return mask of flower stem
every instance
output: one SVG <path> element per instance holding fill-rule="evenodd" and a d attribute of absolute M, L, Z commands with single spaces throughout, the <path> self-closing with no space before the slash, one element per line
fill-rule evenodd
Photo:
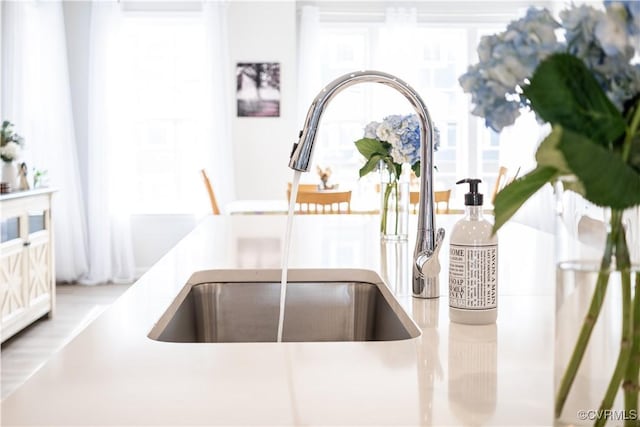
<path fill-rule="evenodd" d="M 635 277 L 634 296 L 632 308 L 632 319 L 633 339 L 631 349 L 631 356 L 628 363 L 623 385 L 626 415 L 638 414 L 638 399 L 639 385 L 640 361 L 640 276 L 636 272 Z M 634 422 L 630 420 L 625 423 L 627 425 L 638 425 L 638 420 Z"/>
<path fill-rule="evenodd" d="M 383 197 L 383 202 L 381 216 L 381 234 L 387 234 L 387 213 L 388 209 L 387 208 L 392 189 L 392 182 L 386 182 L 385 189 Z"/>
<path fill-rule="evenodd" d="M 627 129 L 625 133 L 625 137 L 623 145 L 622 160 L 627 163 L 630 153 L 630 151 L 633 139 L 640 125 L 640 100 L 636 105 L 636 107 L 630 125 Z"/>
<path fill-rule="evenodd" d="M 615 222 L 613 214 L 611 221 L 612 228 L 606 238 L 605 250 L 601 262 L 600 268 L 591 302 L 578 337 L 576 344 L 562 379 L 556 396 L 555 407 L 555 417 L 559 419 L 565 403 L 576 376 L 590 338 L 592 332 L 600 312 L 606 292 L 609 279 L 610 269 L 614 246 L 617 240 L 617 234 L 620 221 Z"/>
<path fill-rule="evenodd" d="M 632 327 L 632 317 L 630 263 L 628 250 L 624 231 L 621 224 L 622 212 L 617 212 L 612 215 L 612 222 L 615 218 L 619 225 L 618 237 L 616 243 L 616 268 L 620 273 L 621 277 L 622 305 L 622 329 L 620 350 L 615 368 L 604 397 L 600 407 L 601 413 L 611 408 L 618 392 L 623 378 L 627 372 L 628 365 L 631 354 L 634 331 Z M 602 426 L 607 422 L 607 417 L 598 417 L 595 423 L 596 426 Z"/>
<path fill-rule="evenodd" d="M 399 226 L 398 228 L 399 222 L 399 200 L 400 194 L 399 196 L 398 180 L 395 180 L 393 186 L 394 184 L 394 189 L 393 189 L 395 196 L 395 234 L 398 234 Z"/>

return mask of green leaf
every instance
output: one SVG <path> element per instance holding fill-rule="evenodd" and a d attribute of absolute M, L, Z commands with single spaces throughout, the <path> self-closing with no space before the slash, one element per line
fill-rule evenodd
<path fill-rule="evenodd" d="M 608 98 L 592 74 L 580 59 L 568 54 L 554 54 L 543 61 L 537 68 L 528 87 L 524 87 L 524 95 L 530 100 L 532 109 L 544 120 L 553 124 L 558 124 L 565 128 L 589 137 L 595 142 L 602 145 L 607 145 L 621 136 L 625 131 L 625 119 Z"/>
<path fill-rule="evenodd" d="M 378 140 L 369 138 L 363 138 L 354 142 L 358 150 L 366 159 L 370 159 L 374 154 L 387 155 L 388 153 L 388 148 L 384 146 L 382 142 Z"/>
<path fill-rule="evenodd" d="M 396 179 L 400 177 L 402 170 L 402 165 L 394 162 L 392 157 L 389 155 L 387 156 L 382 158 L 382 159 L 385 163 L 387 167 L 387 168 L 392 175 L 395 175 L 394 179 Z"/>
<path fill-rule="evenodd" d="M 547 166 L 555 168 L 559 174 L 572 174 L 562 152 L 558 147 L 563 135 L 563 130 L 561 126 L 554 126 L 551 133 L 541 142 L 536 152 L 535 157 L 538 166 Z"/>
<path fill-rule="evenodd" d="M 382 158 L 382 156 L 378 154 L 373 154 L 367 161 L 363 167 L 359 170 L 359 177 L 361 178 L 369 173 L 370 173 L 375 170 L 379 162 Z"/>
<path fill-rule="evenodd" d="M 395 173 L 397 178 L 401 178 L 400 177 L 402 173 L 402 164 L 393 163 L 393 164 L 395 167 Z"/>
<path fill-rule="evenodd" d="M 417 177 L 419 178 L 420 176 L 421 161 L 419 160 L 411 166 L 411 168 Z M 436 169 L 437 171 L 437 168 Z"/>
<path fill-rule="evenodd" d="M 629 163 L 636 171 L 640 172 L 640 135 L 635 135 L 631 142 L 629 157 Z"/>
<path fill-rule="evenodd" d="M 552 181 L 558 175 L 555 168 L 546 166 L 539 166 L 528 174 L 512 182 L 502 189 L 496 196 L 494 204 L 494 210 L 495 222 L 493 226 L 493 232 L 494 234 L 513 216 L 526 200 L 527 200 L 545 184 Z"/>
<path fill-rule="evenodd" d="M 609 150 L 599 145 L 594 144 L 589 138 L 565 129 L 559 146 L 572 172 L 581 182 L 584 188 L 584 195 L 586 199 L 599 206 L 605 206 L 617 209 L 623 209 L 640 204 L 640 174 L 633 168 L 623 161 L 620 154 Z"/>

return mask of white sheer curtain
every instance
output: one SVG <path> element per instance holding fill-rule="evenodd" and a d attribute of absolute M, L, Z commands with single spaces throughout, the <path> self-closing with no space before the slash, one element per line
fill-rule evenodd
<path fill-rule="evenodd" d="M 326 82 L 322 82 L 322 73 L 320 44 L 319 40 L 320 34 L 320 26 L 319 9 L 315 6 L 306 5 L 301 8 L 300 12 L 298 29 L 298 81 L 297 86 L 298 100 L 297 107 L 298 115 L 297 119 L 299 126 L 303 125 L 307 111 L 315 97 Z"/>
<path fill-rule="evenodd" d="M 206 58 L 206 80 L 210 85 L 205 92 L 209 94 L 208 101 L 208 114 L 205 120 L 205 153 L 203 167 L 207 168 L 219 204 L 224 212 L 226 204 L 235 199 L 235 190 L 232 146 L 230 125 L 231 121 L 230 102 L 233 98 L 231 92 L 231 62 L 228 47 L 228 32 L 226 20 L 227 3 L 219 0 L 204 3 L 203 15 L 207 39 L 205 45 L 207 50 L 201 54 Z"/>
<path fill-rule="evenodd" d="M 207 200 L 198 169 L 206 168 L 221 206 L 234 198 L 232 151 L 230 132 L 230 62 L 227 44 L 226 3 L 221 1 L 203 2 L 201 11 L 185 15 L 154 11 L 152 6 L 143 10 L 122 10 L 118 2 L 93 2 L 91 25 L 89 78 L 88 217 L 90 269 L 84 283 L 133 280 L 135 272 L 131 227 L 132 206 L 136 205 L 135 213 L 139 215 L 164 213 L 156 210 L 172 204 L 156 197 L 172 197 L 161 191 L 154 196 L 136 184 L 149 179 L 149 170 L 155 163 L 165 165 L 167 152 L 162 152 L 160 160 L 147 153 L 150 146 L 161 140 L 164 147 L 177 147 L 181 158 L 169 164 L 175 170 L 166 170 L 157 179 L 166 181 L 167 186 L 181 183 L 176 187 L 190 193 L 182 199 L 189 205 L 190 195 L 201 194 L 200 200 Z M 189 53 L 184 57 L 190 62 L 195 56 L 206 59 L 188 75 L 203 86 L 185 88 L 184 93 L 175 94 L 175 86 L 185 78 L 185 68 L 177 67 L 176 48 Z M 144 33 L 145 29 L 174 44 L 171 49 L 167 48 L 163 60 L 158 62 L 154 55 L 139 49 L 157 49 L 159 44 Z M 184 125 L 190 122 L 186 135 L 170 132 L 174 125 L 172 117 Z M 176 65 L 176 75 L 154 68 L 159 64 Z M 184 31 L 185 19 L 193 25 L 203 25 L 196 31 Z M 142 190 L 151 206 L 141 205 L 139 201 Z M 168 123 L 167 127 L 153 129 L 154 123 Z M 188 213 L 191 206 L 178 206 L 181 212 Z M 173 91 L 162 92 L 169 84 Z M 145 111 L 138 111 L 141 105 L 146 105 Z M 145 169 L 142 174 L 138 174 L 137 168 Z M 155 100 L 156 104 L 149 106 L 149 100 Z M 184 188 L 186 181 L 193 184 Z"/>
<path fill-rule="evenodd" d="M 30 169 L 48 170 L 49 184 L 57 189 L 53 199 L 53 221 L 55 237 L 56 280 L 61 281 L 75 281 L 86 273 L 88 266 L 86 242 L 86 226 L 81 194 L 79 172 L 73 124 L 62 5 L 61 1 L 35 2 L 3 2 L 2 47 L 2 118 L 13 122 L 17 132 L 25 136 L 26 147 L 19 161 L 25 161 Z"/>
<path fill-rule="evenodd" d="M 93 2 L 91 13 L 88 104 L 88 163 L 87 202 L 89 245 L 89 272 L 81 281 L 85 284 L 96 284 L 106 282 L 128 282 L 134 279 L 135 267 L 131 234 L 129 206 L 131 201 L 131 187 L 128 177 L 132 169 L 131 160 L 125 145 L 127 104 L 123 95 L 127 90 L 123 76 L 126 72 L 126 65 L 118 55 L 122 42 L 121 24 L 122 16 L 119 2 Z"/>
<path fill-rule="evenodd" d="M 26 122 L 28 115 L 25 111 L 28 101 L 25 96 L 26 85 L 24 81 L 27 55 L 27 26 L 28 22 L 27 15 L 27 8 L 34 8 L 33 4 L 13 2 L 2 2 L 0 6 L 3 11 L 2 33 L 0 39 L 2 43 L 2 67 L 3 67 L 1 92 L 2 110 L 3 115 L 2 120 L 8 120 L 16 125 L 15 131 L 27 138 L 29 132 Z"/>
<path fill-rule="evenodd" d="M 3 37 L 2 37 L 4 25 L 3 27 L 3 8 L 0 3 L 0 118 L 4 117 L 3 112 L 3 104 L 2 100 L 3 86 L 4 86 L 3 81 L 3 50 L 2 43 Z"/>

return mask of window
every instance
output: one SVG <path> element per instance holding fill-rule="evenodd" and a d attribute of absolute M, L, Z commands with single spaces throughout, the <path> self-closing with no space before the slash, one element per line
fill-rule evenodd
<path fill-rule="evenodd" d="M 194 212 L 194 207 L 202 197 L 204 189 L 193 184 L 203 152 L 206 104 L 205 63 L 205 27 L 199 14 L 177 14 L 170 16 L 160 16 L 156 14 L 126 13 L 123 22 L 124 40 L 121 58 L 127 65 L 122 84 L 126 86 L 126 97 L 124 118 L 127 122 L 123 127 L 129 131 L 128 142 L 131 151 L 127 155 L 133 158 L 132 170 L 122 172 L 130 174 L 135 195 L 132 199 L 131 213 L 177 213 Z"/>
<path fill-rule="evenodd" d="M 405 80 L 415 88 L 422 97 L 440 134 L 440 145 L 434 159 L 437 169 L 434 173 L 435 189 L 453 189 L 452 203 L 461 205 L 463 189 L 459 189 L 456 196 L 456 180 L 468 177 L 480 177 L 483 182 L 483 192 L 490 196 L 500 164 L 500 136 L 484 127 L 483 121 L 470 116 L 471 106 L 469 100 L 458 84 L 458 77 L 465 72 L 469 64 L 477 60 L 476 47 L 482 34 L 502 31 L 506 22 L 519 15 L 521 11 L 514 8 L 512 13 L 495 18 L 482 17 L 483 23 L 472 22 L 472 17 L 453 16 L 449 23 L 445 13 L 435 18 L 418 14 L 413 23 L 384 22 L 384 13 L 370 11 L 350 16 L 358 16 L 357 22 L 348 15 L 321 12 L 319 28 L 322 60 L 318 62 L 325 83 L 345 73 L 360 69 L 375 69 L 389 72 Z M 362 137 L 364 125 L 372 121 L 378 121 L 389 114 L 409 114 L 414 112 L 409 103 L 393 90 L 379 85 L 357 85 L 347 89 L 334 99 L 325 112 L 318 137 L 323 140 L 316 148 L 314 163 L 334 169 L 332 180 L 353 187 L 355 198 L 375 197 L 370 188 L 378 181 L 374 175 L 358 180 L 358 171 L 364 161 L 352 142 Z"/>

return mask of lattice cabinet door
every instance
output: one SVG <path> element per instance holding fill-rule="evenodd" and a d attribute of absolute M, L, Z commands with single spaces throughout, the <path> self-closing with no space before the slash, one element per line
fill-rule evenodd
<path fill-rule="evenodd" d="M 50 221 L 50 209 L 40 206 L 38 210 L 30 210 L 28 213 L 28 231 L 27 236 L 28 240 L 25 247 L 25 255 L 27 259 L 25 285 L 25 298 L 30 308 L 46 307 L 52 306 L 51 302 L 55 295 L 51 288 L 53 279 L 52 256 Z"/>
<path fill-rule="evenodd" d="M 51 216 L 51 190 L 34 190 L 0 196 L 0 338 L 2 342 L 45 314 L 52 315 L 55 307 L 55 283 L 53 263 L 53 238 Z"/>
<path fill-rule="evenodd" d="M 25 298 L 23 292 L 23 286 L 25 269 L 24 264 L 25 262 L 23 241 L 19 236 L 15 238 L 10 238 L 11 236 L 7 240 L 3 240 L 0 246 L 0 312 L 3 332 L 14 324 L 26 308 Z M 7 237 L 7 233 L 3 233 L 3 239 Z"/>

